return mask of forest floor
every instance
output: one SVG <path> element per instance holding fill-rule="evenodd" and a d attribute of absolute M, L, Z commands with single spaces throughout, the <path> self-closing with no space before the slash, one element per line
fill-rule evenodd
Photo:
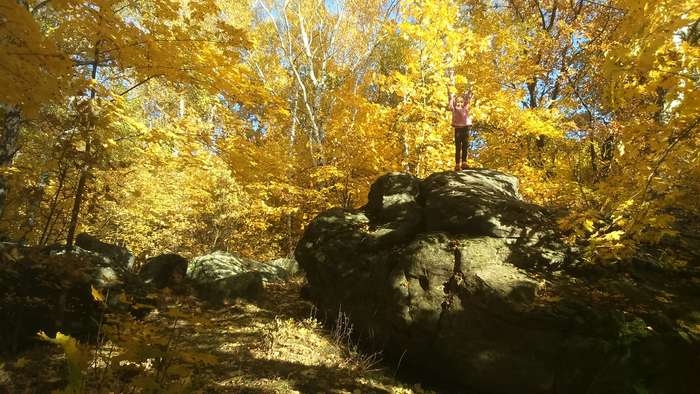
<path fill-rule="evenodd" d="M 195 351 L 214 356 L 216 361 L 209 363 L 199 363 L 194 374 L 188 379 L 186 392 L 219 393 L 427 393 L 420 385 L 401 384 L 392 376 L 394 372 L 379 363 L 379 355 L 368 355 L 358 351 L 349 338 L 349 326 L 333 331 L 326 330 L 314 316 L 312 305 L 300 298 L 301 279 L 283 284 L 267 286 L 262 296 L 255 302 L 238 300 L 219 308 L 208 308 L 193 297 L 173 297 L 169 300 L 178 311 L 177 318 L 165 313 L 151 312 L 145 320 L 163 332 L 175 330 L 178 334 L 174 343 L 179 351 Z M 0 393 L 44 393 L 63 388 L 66 383 L 66 359 L 59 347 L 43 343 L 10 359 L 0 360 Z M 86 392 L 141 392 L 125 386 L 116 386 L 113 382 L 100 391 L 93 385 Z"/>

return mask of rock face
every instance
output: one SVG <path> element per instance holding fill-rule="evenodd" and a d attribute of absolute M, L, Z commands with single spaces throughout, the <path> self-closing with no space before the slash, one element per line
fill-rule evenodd
<path fill-rule="evenodd" d="M 181 285 L 186 276 L 188 261 L 183 257 L 177 254 L 165 254 L 153 257 L 146 260 L 140 270 L 139 275 L 144 282 L 153 284 L 156 288 L 163 288 L 168 287 L 172 288 Z"/>
<path fill-rule="evenodd" d="M 339 310 L 349 315 L 362 342 L 383 351 L 385 358 L 402 361 L 402 367 L 442 384 L 454 384 L 462 391 L 490 393 L 582 393 L 633 392 L 639 388 L 649 388 L 651 392 L 691 392 L 698 382 L 687 366 L 698 362 L 697 353 L 670 334 L 651 337 L 644 321 L 615 309 L 597 310 L 591 306 L 590 291 L 565 271 L 571 259 L 544 211 L 520 198 L 517 178 L 491 170 L 435 173 L 423 181 L 399 172 L 382 176 L 372 185 L 366 206 L 358 210 L 333 209 L 319 215 L 308 226 L 294 253 L 308 280 L 308 295 L 326 316 L 336 316 Z M 674 372 L 637 370 L 650 351 L 657 355 L 666 351 L 676 359 Z M 650 373 L 657 380 L 640 382 L 635 378 Z M 632 333 L 621 341 L 621 332 Z"/>
<path fill-rule="evenodd" d="M 200 296 L 214 303 L 220 303 L 227 299 L 238 297 L 249 298 L 255 298 L 262 290 L 266 282 L 283 280 L 290 276 L 289 272 L 279 266 L 263 263 L 221 251 L 217 251 L 210 254 L 195 258 L 187 268 L 186 275 L 191 281 Z"/>

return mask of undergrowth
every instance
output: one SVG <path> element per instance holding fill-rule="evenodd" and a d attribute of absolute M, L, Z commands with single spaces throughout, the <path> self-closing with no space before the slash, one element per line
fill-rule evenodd
<path fill-rule="evenodd" d="M 6 387 L 10 393 L 50 392 L 61 386 L 61 393 L 166 393 L 189 392 L 224 393 L 390 393 L 405 394 L 426 392 L 418 385 L 405 385 L 398 382 L 382 368 L 378 354 L 368 354 L 362 351 L 353 334 L 353 327 L 348 316 L 340 312 L 334 323 L 324 326 L 315 316 L 311 304 L 299 298 L 300 283 L 292 282 L 270 285 L 259 300 L 252 302 L 236 299 L 218 309 L 212 309 L 194 297 L 186 296 L 175 298 L 166 293 L 151 299 L 152 304 L 161 305 L 140 320 L 120 311 L 129 309 L 119 305 L 112 308 L 105 305 L 104 298 L 115 299 L 96 291 L 91 294 L 103 312 L 101 317 L 96 318 L 100 333 L 87 342 L 59 333 L 54 337 L 42 335 L 43 340 L 56 344 L 63 354 L 60 358 L 48 347 L 35 347 L 11 359 L 0 360 L 0 393 Z M 126 296 L 119 296 L 120 302 L 130 304 L 135 302 Z"/>
<path fill-rule="evenodd" d="M 92 287 L 93 299 L 103 307 L 94 347 L 81 343 L 74 338 L 58 332 L 53 339 L 42 332 L 37 333 L 41 339 L 60 346 L 65 354 L 67 369 L 67 384 L 62 393 L 111 392 L 128 392 L 161 393 L 189 392 L 198 368 L 215 364 L 218 360 L 210 354 L 181 349 L 180 345 L 182 336 L 186 334 L 181 323 L 184 319 L 198 319 L 194 316 L 186 314 L 173 307 L 166 307 L 162 312 L 169 321 L 169 325 L 164 328 L 148 320 L 138 320 L 126 313 L 116 311 L 121 309 L 108 307 L 106 301 L 107 297 Z M 121 303 L 134 305 L 135 303 L 124 294 L 119 297 Z M 202 320 L 198 320 L 199 324 L 207 323 Z"/>

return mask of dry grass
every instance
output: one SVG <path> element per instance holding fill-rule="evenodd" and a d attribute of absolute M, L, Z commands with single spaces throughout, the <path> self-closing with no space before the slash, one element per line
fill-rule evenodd
<path fill-rule="evenodd" d="M 255 303 L 239 300 L 217 310 L 208 309 L 192 298 L 171 299 L 182 313 L 176 320 L 164 313 L 154 314 L 148 321 L 164 330 L 175 327 L 180 331 L 178 348 L 207 353 L 216 357 L 217 363 L 198 366 L 189 383 L 188 392 L 223 393 L 424 393 L 420 386 L 409 387 L 398 382 L 379 368 L 378 355 L 365 355 L 352 340 L 352 325 L 344 314 L 340 313 L 332 330 L 327 330 L 314 318 L 312 305 L 298 297 L 301 281 L 296 280 L 283 285 L 269 285 L 262 298 Z M 52 348 L 42 346 L 11 360 L 0 361 L 0 394 L 5 391 L 15 393 L 45 392 L 61 387 L 62 360 Z"/>

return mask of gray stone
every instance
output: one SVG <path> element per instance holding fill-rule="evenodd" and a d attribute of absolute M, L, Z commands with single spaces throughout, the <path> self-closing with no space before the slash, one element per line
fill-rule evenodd
<path fill-rule="evenodd" d="M 522 200 L 518 190 L 518 178 L 491 170 L 467 170 L 459 172 L 439 173 L 432 174 L 421 183 L 422 195 L 425 200 L 425 209 L 426 227 L 428 231 L 446 231 L 455 233 L 532 239 L 547 225 L 540 208 Z"/>
<path fill-rule="evenodd" d="M 290 278 L 300 272 L 300 268 L 298 263 L 295 258 L 291 257 L 283 257 L 268 261 L 266 264 L 276 267 L 280 268 L 282 270 L 280 275 L 285 277 Z"/>
<path fill-rule="evenodd" d="M 125 266 L 108 257 L 96 252 L 84 249 L 75 245 L 72 250 L 66 251 L 64 247 L 51 249 L 49 253 L 52 256 L 75 256 L 84 261 L 89 262 L 90 269 L 86 271 L 90 279 L 90 283 L 98 289 L 115 293 L 121 290 L 128 278 L 133 280 L 136 276 L 128 270 Z"/>
<path fill-rule="evenodd" d="M 371 187 L 368 197 L 368 203 L 364 211 L 372 221 L 368 237 L 369 241 L 378 246 L 408 240 L 418 231 L 423 221 L 422 207 L 418 199 L 420 192 L 420 182 L 409 174 L 397 173 L 389 173 L 379 178 Z"/>
<path fill-rule="evenodd" d="M 589 306 L 590 300 L 578 299 L 583 281 L 566 270 L 574 256 L 561 241 L 554 224 L 543 209 L 525 201 L 519 193 L 517 178 L 490 169 L 436 173 L 421 181 L 407 174 L 390 173 L 379 178 L 370 190 L 367 206 L 357 210 L 330 209 L 310 222 L 294 253 L 309 282 L 304 292 L 325 316 L 336 317 L 340 311 L 348 315 L 361 341 L 374 350 L 381 350 L 386 359 L 401 364 L 402 368 L 434 381 L 458 385 L 458 392 L 513 393 L 583 393 L 632 392 L 638 387 L 665 387 L 660 393 L 691 392 L 694 385 L 671 376 L 691 377 L 683 366 L 698 361 L 694 348 L 684 347 L 673 337 L 652 337 L 635 322 L 634 340 L 620 339 L 630 317 L 615 310 L 596 311 Z M 671 384 L 634 381 L 636 352 L 645 350 L 651 337 L 661 341 L 660 349 L 674 349 L 674 356 L 663 358 L 674 362 L 673 372 L 657 372 Z"/>
<path fill-rule="evenodd" d="M 94 251 L 86 250 L 80 247 L 76 246 L 71 250 L 66 252 L 65 248 L 57 248 L 49 249 L 50 256 L 73 256 L 89 263 L 85 273 L 90 284 L 100 291 L 107 297 L 106 301 L 109 306 L 125 311 L 133 309 L 128 305 L 123 304 L 119 299 L 122 293 L 126 293 L 132 296 L 136 303 L 145 306 L 139 308 L 146 310 L 151 308 L 144 307 L 149 303 L 147 296 L 150 287 L 143 280 L 126 265 L 124 260 L 118 260 L 111 258 L 114 256 L 106 256 Z"/>
<path fill-rule="evenodd" d="M 142 266 L 139 272 L 139 276 L 143 279 L 145 283 L 152 283 L 156 288 L 161 288 L 177 286 L 181 284 L 186 276 L 188 261 L 183 257 L 177 254 L 164 254 L 147 259 Z"/>
<path fill-rule="evenodd" d="M 210 254 L 194 258 L 187 268 L 186 275 L 203 298 L 215 303 L 220 303 L 226 300 L 238 297 L 253 298 L 259 294 L 265 283 L 285 280 L 289 275 L 288 271 L 278 266 L 257 261 L 222 251 L 217 251 Z"/>
<path fill-rule="evenodd" d="M 75 241 L 75 246 L 79 247 L 85 250 L 91 251 L 111 260 L 115 264 L 120 265 L 127 269 L 132 270 L 134 267 L 135 257 L 129 250 L 124 247 L 103 242 L 97 238 L 86 233 L 77 234 Z"/>

